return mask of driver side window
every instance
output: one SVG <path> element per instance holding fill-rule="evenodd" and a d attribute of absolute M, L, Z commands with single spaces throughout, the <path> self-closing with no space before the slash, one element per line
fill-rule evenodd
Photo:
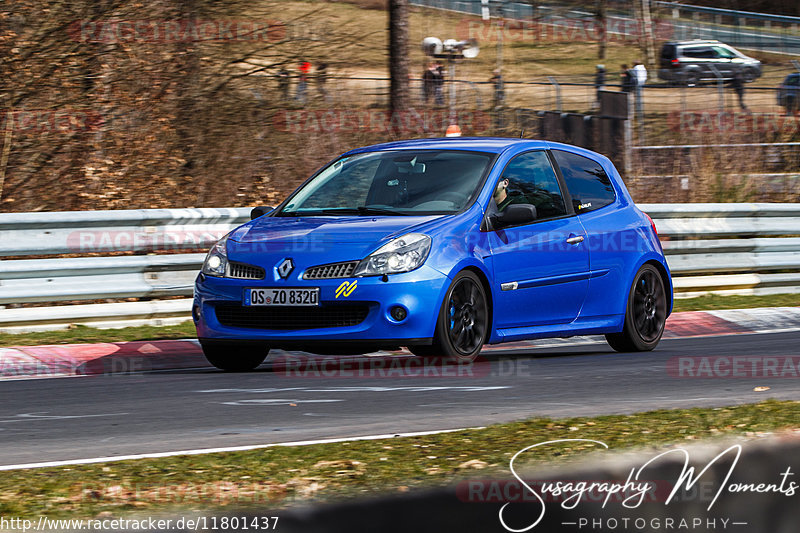
<path fill-rule="evenodd" d="M 494 198 L 500 212 L 511 204 L 529 204 L 535 206 L 537 213 L 537 220 L 554 218 L 566 215 L 567 211 L 557 178 L 548 157 L 544 151 L 535 151 L 521 154 L 515 157 L 505 168 L 501 180 L 508 180 L 508 185 L 504 191 L 496 190 Z"/>

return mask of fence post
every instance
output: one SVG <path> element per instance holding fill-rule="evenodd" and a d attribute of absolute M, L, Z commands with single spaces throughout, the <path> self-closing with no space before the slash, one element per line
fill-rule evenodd
<path fill-rule="evenodd" d="M 723 77 L 717 68 L 713 65 L 709 65 L 709 67 L 717 78 L 718 89 L 719 97 L 719 110 L 723 112 L 725 107 L 724 102 L 724 94 Z"/>
<path fill-rule="evenodd" d="M 0 155 L 0 201 L 2 198 L 7 164 L 9 158 L 13 132 L 13 124 L 14 120 L 13 111 L 9 110 L 7 114 L 6 129 L 3 146 L 2 155 Z"/>
<path fill-rule="evenodd" d="M 552 76 L 548 76 L 548 79 L 555 89 L 556 101 L 556 109 L 560 114 L 562 111 L 562 103 L 560 86 L 556 79 Z"/>
<path fill-rule="evenodd" d="M 634 114 L 633 102 L 629 92 L 626 93 L 627 111 L 627 118 L 623 121 L 624 134 L 623 132 L 624 166 L 626 179 L 629 180 L 633 178 L 633 174 L 632 167 L 633 167 L 632 156 L 633 151 L 632 147 L 633 141 L 632 122 Z"/>

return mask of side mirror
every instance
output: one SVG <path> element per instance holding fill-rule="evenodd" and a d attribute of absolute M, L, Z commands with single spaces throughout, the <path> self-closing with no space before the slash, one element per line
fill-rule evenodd
<path fill-rule="evenodd" d="M 253 220 L 262 216 L 270 212 L 275 208 L 267 206 L 259 206 L 252 209 L 250 215 L 250 219 Z"/>
<path fill-rule="evenodd" d="M 535 206 L 528 204 L 512 204 L 507 206 L 505 210 L 497 214 L 491 216 L 491 220 L 493 228 L 498 229 L 502 227 L 520 225 L 532 222 L 536 220 L 537 214 Z"/>

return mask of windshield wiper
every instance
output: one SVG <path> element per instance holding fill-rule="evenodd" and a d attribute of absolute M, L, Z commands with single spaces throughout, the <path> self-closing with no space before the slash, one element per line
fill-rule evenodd
<path fill-rule="evenodd" d="M 366 206 L 362 206 L 357 208 L 359 213 L 363 215 L 380 215 L 378 214 L 390 215 L 409 216 L 408 213 L 401 212 L 391 209 L 372 207 Z"/>
<path fill-rule="evenodd" d="M 408 216 L 409 214 L 390 209 L 374 207 L 361 206 L 354 208 L 337 208 L 321 209 L 317 211 L 326 214 L 356 214 L 361 216 L 376 215 Z"/>
<path fill-rule="evenodd" d="M 361 216 L 378 215 L 407 216 L 411 216 L 407 213 L 401 212 L 390 209 L 373 207 L 360 206 L 355 208 L 331 208 L 313 209 L 305 211 L 299 211 L 281 212 L 276 216 L 286 216 L 299 217 L 308 216 L 331 215 L 350 215 L 352 214 Z"/>

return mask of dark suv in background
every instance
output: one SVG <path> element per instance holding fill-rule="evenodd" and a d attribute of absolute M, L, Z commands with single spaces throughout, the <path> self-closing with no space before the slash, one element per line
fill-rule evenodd
<path fill-rule="evenodd" d="M 761 76 L 761 61 L 747 56 L 730 46 L 715 40 L 693 40 L 666 43 L 662 46 L 658 76 L 659 78 L 673 83 L 694 86 L 704 81 L 714 81 L 718 79 L 714 71 L 715 68 L 724 79 L 731 79 L 736 71 L 741 71 L 744 82 L 750 82 Z"/>
<path fill-rule="evenodd" d="M 787 114 L 792 114 L 800 108 L 800 73 L 794 73 L 787 76 L 779 87 L 777 100 L 779 105 L 785 108 Z"/>

